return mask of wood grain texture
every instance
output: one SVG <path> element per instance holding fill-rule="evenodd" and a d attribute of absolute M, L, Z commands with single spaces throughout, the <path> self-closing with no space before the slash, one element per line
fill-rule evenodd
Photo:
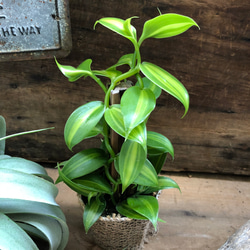
<path fill-rule="evenodd" d="M 132 51 L 131 44 L 120 36 L 109 31 L 99 25 L 93 30 L 94 22 L 103 16 L 116 16 L 124 19 L 133 16 L 141 17 L 132 21 L 135 26 L 141 27 L 144 21 L 158 14 L 157 7 L 164 13 L 178 13 L 192 17 L 199 25 L 201 29 L 192 28 L 187 32 L 177 37 L 163 40 L 149 40 L 144 43 L 142 49 L 142 59 L 159 65 L 177 77 L 186 87 L 190 94 L 190 110 L 184 119 L 180 119 L 184 111 L 181 105 L 166 93 L 159 98 L 157 107 L 148 123 L 149 129 L 164 133 L 172 142 L 175 149 L 175 162 L 169 161 L 163 170 L 180 171 L 190 171 L 220 173 L 250 174 L 250 133 L 249 129 L 250 117 L 249 87 L 250 57 L 249 45 L 250 41 L 249 15 L 250 5 L 249 0 L 212 0 L 208 1 L 198 0 L 160 0 L 149 1 L 141 0 L 135 1 L 129 0 L 123 1 L 101 0 L 70 0 L 70 8 L 73 43 L 73 49 L 70 55 L 64 59 L 59 59 L 60 63 L 76 66 L 89 57 L 93 59 L 93 68 L 98 69 L 108 67 L 117 61 L 121 55 Z M 7 153 L 46 163 L 55 163 L 66 159 L 72 155 L 64 144 L 63 135 L 64 124 L 72 111 L 79 106 L 89 101 L 103 98 L 102 90 L 89 79 L 69 83 L 61 74 L 57 68 L 53 59 L 18 62 L 0 62 L 0 113 L 6 118 L 8 134 L 25 130 L 54 126 L 56 129 L 38 134 L 12 139 L 7 142 Z M 97 138 L 89 140 L 81 148 L 91 145 L 95 146 L 100 142 Z"/>

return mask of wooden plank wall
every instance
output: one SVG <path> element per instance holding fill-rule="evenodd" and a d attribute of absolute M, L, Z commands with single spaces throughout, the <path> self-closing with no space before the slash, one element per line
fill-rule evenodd
<path fill-rule="evenodd" d="M 76 66 L 86 59 L 91 57 L 93 61 L 93 68 L 98 69 L 108 67 L 118 59 L 123 53 L 130 53 L 132 48 L 129 42 L 118 35 L 110 32 L 98 25 L 95 32 L 92 27 L 97 19 L 107 16 L 114 16 L 126 19 L 132 16 L 140 16 L 132 22 L 135 26 L 140 27 L 144 21 L 157 15 L 157 6 L 164 13 L 178 13 L 192 17 L 200 26 L 201 30 L 193 28 L 186 33 L 174 38 L 162 40 L 147 40 L 142 49 L 143 59 L 157 64 L 164 68 L 181 80 L 190 93 L 191 104 L 189 113 L 184 119 L 180 119 L 183 113 L 183 109 L 180 104 L 167 94 L 163 94 L 149 122 L 150 129 L 163 133 L 171 140 L 175 148 L 175 159 L 173 163 L 170 159 L 163 170 L 176 171 L 191 171 L 250 175 L 250 104 L 249 100 L 250 88 L 249 82 L 250 62 L 250 26 L 250 2 L 246 0 L 155 0 L 151 1 L 139 0 L 101 0 L 70 0 L 70 6 L 73 42 L 73 50 L 67 58 L 59 59 L 60 63 Z M 56 129 L 38 134 L 12 139 L 7 142 L 7 153 L 45 163 L 55 163 L 69 158 L 71 154 L 64 144 L 63 137 L 63 131 L 64 125 L 70 113 L 80 105 L 92 100 L 103 98 L 102 90 L 89 80 L 70 83 L 61 75 L 56 66 L 53 59 L 45 60 L 14 62 L 0 62 L 0 112 L 6 119 L 8 127 L 7 134 L 55 125 Z M 90 139 L 87 144 L 95 145 L 99 144 L 99 139 Z"/>

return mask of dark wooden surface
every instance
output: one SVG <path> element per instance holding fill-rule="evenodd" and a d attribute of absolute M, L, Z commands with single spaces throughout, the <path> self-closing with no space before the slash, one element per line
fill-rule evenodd
<path fill-rule="evenodd" d="M 144 43 L 142 49 L 142 59 L 155 63 L 167 70 L 179 79 L 186 87 L 190 94 L 190 110 L 184 119 L 180 119 L 183 113 L 183 107 L 171 97 L 165 94 L 160 97 L 157 108 L 150 119 L 148 125 L 150 129 L 161 132 L 171 140 L 175 149 L 175 159 L 173 163 L 170 159 L 164 169 L 174 171 L 191 171 L 221 173 L 250 174 L 250 104 L 249 99 L 250 89 L 249 82 L 250 62 L 250 52 L 249 48 L 250 40 L 250 2 L 246 0 L 229 1 L 225 0 L 194 1 L 192 0 L 130 1 L 99 0 L 71 0 L 70 5 L 72 33 L 73 39 L 73 50 L 67 58 L 59 59 L 60 63 L 76 66 L 89 57 L 93 59 L 93 68 L 99 69 L 107 67 L 116 62 L 122 54 L 132 52 L 132 47 L 129 42 L 118 35 L 112 33 L 99 25 L 94 32 L 93 25 L 97 19 L 107 16 L 116 16 L 124 19 L 133 16 L 140 16 L 132 22 L 136 27 L 140 27 L 144 21 L 158 14 L 157 7 L 164 13 L 178 13 L 192 17 L 200 26 L 200 31 L 192 27 L 188 32 L 173 38 L 162 40 L 149 40 Z M 0 63 L 0 114 L 6 118 L 8 134 L 25 130 L 54 126 L 56 129 L 38 134 L 12 139 L 7 142 L 7 153 L 46 163 L 55 163 L 66 159 L 72 155 L 64 144 L 63 135 L 64 124 L 72 111 L 79 106 L 89 101 L 103 98 L 102 90 L 89 79 L 70 84 L 61 74 L 57 68 L 53 59 L 43 60 Z M 99 138 L 88 140 L 87 145 L 98 145 Z"/>

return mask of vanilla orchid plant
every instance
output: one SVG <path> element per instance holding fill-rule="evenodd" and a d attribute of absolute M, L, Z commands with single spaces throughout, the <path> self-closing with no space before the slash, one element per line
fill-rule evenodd
<path fill-rule="evenodd" d="M 162 189 L 179 188 L 178 184 L 173 180 L 167 177 L 159 175 L 169 153 L 174 158 L 174 150 L 170 141 L 163 135 L 157 132 L 147 130 L 147 121 L 151 113 L 156 108 L 156 101 L 162 90 L 173 96 L 184 105 L 184 117 L 189 109 L 189 96 L 186 89 L 179 80 L 162 68 L 152 63 L 143 60 L 140 49 L 146 39 L 152 38 L 157 39 L 173 37 L 184 32 L 193 26 L 198 27 L 197 23 L 189 17 L 177 14 L 162 14 L 158 16 L 145 22 L 142 32 L 139 38 L 136 29 L 131 23 L 135 17 L 124 20 L 112 17 L 102 18 L 95 23 L 95 27 L 99 24 L 129 40 L 133 45 L 134 49 L 132 53 L 123 55 L 116 64 L 104 70 L 95 70 L 91 68 L 92 59 L 88 59 L 82 62 L 77 68 L 60 64 L 56 61 L 61 72 L 67 77 L 71 83 L 81 78 L 90 78 L 102 88 L 104 95 L 104 99 L 89 102 L 79 107 L 71 114 L 66 123 L 64 132 L 65 142 L 70 150 L 83 140 L 96 136 L 100 136 L 100 147 L 85 149 L 77 153 L 68 160 L 58 164 L 59 176 L 56 183 L 63 181 L 72 189 L 87 199 L 83 219 L 86 233 L 102 214 L 113 211 L 127 217 L 142 220 L 150 220 L 156 228 L 158 219 L 158 200 L 152 194 Z M 124 92 L 119 103 L 111 103 L 110 98 L 116 87 L 131 79 L 136 79 L 135 83 Z M 114 131 L 124 140 L 117 153 L 111 144 L 110 131 Z M 90 79 L 86 84 L 93 84 Z M 116 174 L 111 174 L 114 167 Z M 128 70 L 123 71 L 126 65 Z"/>

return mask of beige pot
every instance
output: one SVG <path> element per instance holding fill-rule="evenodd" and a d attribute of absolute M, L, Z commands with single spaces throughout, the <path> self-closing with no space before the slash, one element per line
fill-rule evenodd
<path fill-rule="evenodd" d="M 90 228 L 88 232 L 88 236 L 92 239 L 94 243 L 103 249 L 108 250 L 124 250 L 122 249 L 131 250 L 138 250 L 143 248 L 144 243 L 148 242 L 149 238 L 157 234 L 151 222 L 146 220 L 139 220 L 131 219 L 126 217 L 122 217 L 119 215 L 113 214 L 112 216 L 100 217 L 96 223 Z M 84 204 L 82 200 L 80 195 L 78 195 L 80 203 L 84 210 Z"/>

